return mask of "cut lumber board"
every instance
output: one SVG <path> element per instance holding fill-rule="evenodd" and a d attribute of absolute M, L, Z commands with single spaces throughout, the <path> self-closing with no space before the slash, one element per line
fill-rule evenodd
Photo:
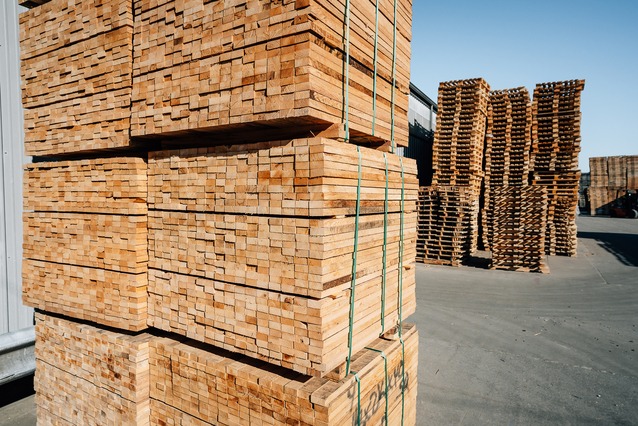
<path fill-rule="evenodd" d="M 27 259 L 38 260 L 131 273 L 141 273 L 146 272 L 148 260 L 147 241 L 147 218 L 143 216 L 131 216 L 100 214 L 87 214 L 44 212 L 24 212 L 24 232 L 23 256 Z"/>
<path fill-rule="evenodd" d="M 22 300 L 26 306 L 82 320 L 131 331 L 139 331 L 147 328 L 148 295 L 147 290 L 148 279 L 146 273 L 132 274 L 86 267 L 25 259 L 22 263 Z"/>
<path fill-rule="evenodd" d="M 338 293 L 321 299 L 286 294 L 191 276 L 150 269 L 149 274 L 149 308 L 148 324 L 153 327 L 172 332 L 234 352 L 246 355 L 308 375 L 323 376 L 345 362 L 348 352 L 349 320 L 351 291 L 349 286 Z M 398 321 L 399 280 L 397 267 L 387 270 L 385 300 L 382 306 L 382 274 L 376 273 L 358 278 L 355 289 L 353 328 L 353 352 L 356 352 L 385 331 L 381 324 L 381 313 L 384 312 L 385 329 L 391 329 Z M 407 317 L 416 310 L 414 265 L 405 265 L 402 276 L 402 317 Z"/>
<path fill-rule="evenodd" d="M 355 217 L 311 219 L 304 218 L 162 211 L 149 211 L 148 236 L 149 267 L 166 271 L 202 277 L 293 294 L 322 298 L 340 291 L 340 286 L 350 284 L 354 244 Z M 357 274 L 362 276 L 382 269 L 384 215 L 362 215 L 359 219 Z M 387 266 L 398 264 L 401 213 L 392 213 L 388 215 L 387 238 Z M 416 212 L 404 214 L 403 263 L 407 265 L 414 261 L 416 237 Z"/>
<path fill-rule="evenodd" d="M 128 215 L 147 215 L 147 165 L 145 159 L 132 157 L 117 157 L 80 160 L 32 163 L 25 166 L 23 191 L 25 211 L 54 212 L 101 213 Z"/>
<path fill-rule="evenodd" d="M 224 425 L 247 424 L 276 424 L 338 425 L 356 423 L 359 412 L 362 424 L 382 424 L 385 411 L 385 399 L 388 399 L 388 424 L 399 425 L 404 411 L 404 424 L 416 425 L 416 407 L 418 348 L 418 335 L 414 325 L 403 325 L 403 341 L 377 339 L 352 357 L 351 372 L 357 372 L 361 392 L 353 373 L 338 382 L 323 378 L 311 378 L 190 341 L 179 342 L 168 338 L 152 340 L 150 357 L 151 395 L 151 424 L 158 425 L 173 421 L 184 424 L 207 424 Z M 375 350 L 383 352 L 387 359 L 387 371 L 381 354 Z M 384 392 L 387 376 L 388 392 Z"/>
<path fill-rule="evenodd" d="M 149 361 L 151 336 L 147 334 L 123 334 L 37 312 L 35 318 L 36 343 L 35 347 L 36 367 L 35 384 L 38 424 L 90 424 L 113 425 L 131 424 L 144 425 L 149 423 L 149 408 L 150 378 Z"/>
<path fill-rule="evenodd" d="M 358 174 L 358 155 L 356 146 L 322 138 L 313 138 L 268 143 L 150 152 L 149 157 L 149 208 L 163 210 L 316 217 L 352 215 L 356 209 Z M 416 164 L 413 160 L 361 147 L 361 186 L 360 197 L 362 214 L 381 213 L 385 210 L 386 161 L 388 173 L 388 212 L 401 211 L 402 188 L 404 199 L 403 211 L 415 211 L 418 187 Z M 403 163 L 403 181 L 401 176 Z"/>

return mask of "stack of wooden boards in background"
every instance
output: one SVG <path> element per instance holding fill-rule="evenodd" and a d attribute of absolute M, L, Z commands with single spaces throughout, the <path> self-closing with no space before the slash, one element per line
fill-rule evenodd
<path fill-rule="evenodd" d="M 531 154 L 532 174 L 530 178 L 532 185 L 539 185 L 546 188 L 548 196 L 547 230 L 545 241 L 545 248 L 548 255 L 576 256 L 577 246 L 576 218 L 578 203 L 578 185 L 580 178 L 578 167 L 578 155 L 580 151 L 581 93 L 585 84 L 584 80 L 571 80 L 569 81 L 537 84 L 534 93 L 532 111 L 533 118 L 532 129 L 532 150 Z"/>
<path fill-rule="evenodd" d="M 370 0 L 354 0 L 347 14 L 342 2 L 326 0 L 287 2 L 252 0 L 239 4 L 193 1 L 52 0 L 21 15 L 22 70 L 27 152 L 37 160 L 25 167 L 23 291 L 25 304 L 36 308 L 36 400 L 39 423 L 46 424 L 340 424 L 416 424 L 418 333 L 402 320 L 415 311 L 415 272 L 418 183 L 415 161 L 328 137 L 353 135 L 350 141 L 383 148 L 407 145 L 407 114 L 411 26 L 411 2 L 377 4 Z M 350 132 L 340 130 L 346 110 Z M 350 16 L 350 32 L 345 31 L 344 16 Z"/>
<path fill-rule="evenodd" d="M 468 229 L 464 234 L 469 240 L 469 244 L 455 241 L 457 237 L 444 239 L 434 243 L 442 245 L 441 249 L 428 248 L 423 252 L 422 260 L 446 264 L 456 264 L 476 250 L 478 241 L 481 186 L 483 174 L 483 158 L 484 142 L 489 101 L 489 85 L 482 79 L 474 79 L 445 82 L 439 84 L 437 125 L 434 137 L 433 154 L 433 173 L 432 188 L 426 188 L 421 192 L 429 199 L 433 193 L 452 194 L 455 188 L 459 188 L 458 195 L 449 195 L 437 196 L 432 218 L 420 215 L 419 222 L 436 228 L 436 232 L 448 233 L 446 219 L 458 213 L 466 214 L 468 218 L 457 218 L 459 224 L 467 221 Z M 425 241 L 430 239 L 431 230 L 421 227 L 420 239 L 422 248 L 426 246 Z M 431 204 L 430 200 L 421 199 L 424 204 Z M 460 248 L 468 252 L 459 253 Z"/>
<path fill-rule="evenodd" d="M 448 245 L 447 253 L 453 253 L 455 248 L 468 247 L 469 252 L 459 259 L 468 259 L 470 254 L 476 251 L 479 235 L 484 249 L 492 251 L 494 265 L 510 265 L 511 269 L 545 271 L 538 253 L 574 256 L 576 252 L 576 228 L 575 221 L 580 173 L 577 169 L 580 146 L 580 95 L 584 87 L 583 80 L 538 84 L 534 92 L 534 99 L 531 105 L 528 91 L 524 88 L 489 91 L 489 86 L 482 78 L 441 83 L 439 87 L 439 104 L 433 151 L 433 187 L 420 190 L 419 221 L 420 225 L 418 243 L 418 259 L 427 263 L 441 263 L 440 255 L 430 257 L 429 253 L 437 253 L 440 242 L 432 240 L 427 227 L 435 223 L 442 213 L 431 208 L 432 191 L 439 185 L 463 186 L 469 189 L 469 231 L 466 236 L 467 244 Z M 516 254 L 516 238 L 505 238 L 512 223 L 502 218 L 498 219 L 505 229 L 496 229 L 495 213 L 518 194 L 525 197 L 525 203 L 547 204 L 547 212 L 545 237 L 533 239 L 534 249 L 521 248 L 522 252 Z M 518 188 L 501 195 L 500 208 L 496 208 L 494 191 L 509 187 Z M 532 189 L 526 192 L 528 186 L 544 188 L 547 200 Z M 502 233 L 499 237 L 500 250 L 492 250 L 496 233 Z M 482 206 L 481 227 L 477 226 L 479 206 Z M 458 258 L 447 258 L 448 264 L 459 264 Z M 530 207 L 531 217 L 536 217 L 537 207 Z M 518 223 L 528 223 L 528 219 L 522 215 Z M 518 257 L 522 260 L 498 258 L 502 256 Z M 504 250 L 507 240 L 510 246 Z"/>
<path fill-rule="evenodd" d="M 605 215 L 610 214 L 610 207 L 622 197 L 625 195 L 627 190 L 638 190 L 638 156 L 614 156 L 610 157 L 592 157 L 589 159 L 591 179 L 590 185 L 588 189 L 588 194 L 590 205 L 590 211 L 591 215 Z"/>

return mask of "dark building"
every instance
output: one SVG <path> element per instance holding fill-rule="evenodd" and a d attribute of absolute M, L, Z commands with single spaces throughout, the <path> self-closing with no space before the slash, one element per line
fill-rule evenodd
<path fill-rule="evenodd" d="M 438 111 L 437 104 L 414 85 L 411 82 L 410 89 L 408 117 L 409 123 L 409 145 L 404 151 L 403 155 L 406 157 L 416 159 L 418 168 L 419 186 L 427 186 L 431 185 L 433 173 L 432 166 L 432 150 L 436 120 L 436 115 Z"/>

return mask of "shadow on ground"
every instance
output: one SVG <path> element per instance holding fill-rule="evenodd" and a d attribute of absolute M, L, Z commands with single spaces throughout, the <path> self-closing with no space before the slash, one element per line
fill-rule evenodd
<path fill-rule="evenodd" d="M 595 240 L 598 245 L 613 255 L 623 264 L 629 266 L 638 266 L 638 234 L 632 234 L 607 233 L 593 232 L 578 232 L 578 238 Z"/>

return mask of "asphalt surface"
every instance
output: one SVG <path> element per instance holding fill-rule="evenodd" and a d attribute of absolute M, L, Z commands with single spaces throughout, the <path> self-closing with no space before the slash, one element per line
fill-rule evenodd
<path fill-rule="evenodd" d="M 423 425 L 546 425 L 550 424 L 597 425 L 638 425 L 638 273 L 638 220 L 578 217 L 579 242 L 577 258 L 549 257 L 550 274 L 539 274 L 488 270 L 466 267 L 457 268 L 417 265 L 417 312 L 409 319 L 418 324 L 420 336 L 418 417 Z"/>
<path fill-rule="evenodd" d="M 638 424 L 638 274 L 638 220 L 578 217 L 579 240 L 578 257 L 549 257 L 550 274 L 495 271 L 472 267 L 453 267 L 417 265 L 417 312 L 407 320 L 417 323 L 420 334 L 418 418 L 420 425 L 634 425 Z M 0 425 L 35 426 L 34 396 L 23 397 L 12 387 L 0 388 L 0 395 L 15 395 L 0 402 Z"/>

